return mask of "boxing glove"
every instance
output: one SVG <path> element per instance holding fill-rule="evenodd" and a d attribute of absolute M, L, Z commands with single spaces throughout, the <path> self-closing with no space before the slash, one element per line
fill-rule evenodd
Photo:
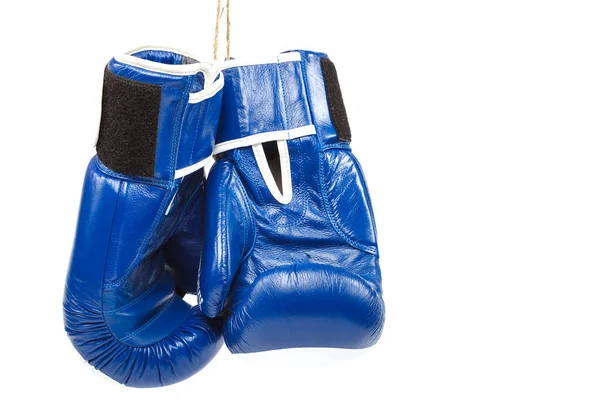
<path fill-rule="evenodd" d="M 63 306 L 65 329 L 74 346 L 88 363 L 115 380 L 128 386 L 149 387 L 172 384 L 190 376 L 205 366 L 222 346 L 221 322 L 201 315 L 197 306 L 192 307 L 175 292 L 195 292 L 202 247 L 204 176 L 203 168 L 211 157 L 221 107 L 223 76 L 210 64 L 198 62 L 188 55 L 167 49 L 145 48 L 112 59 L 105 68 L 100 128 L 96 151 L 86 171 L 74 246 L 66 283 Z"/>
<path fill-rule="evenodd" d="M 223 331 L 226 344 L 233 353 L 252 352 L 294 347 L 364 348 L 373 345 L 380 337 L 384 321 L 384 310 L 375 223 L 366 183 L 360 166 L 350 148 L 351 135 L 334 64 L 325 54 L 295 51 L 282 54 L 272 61 L 244 64 L 234 60 L 224 64 L 223 104 L 214 155 L 218 158 L 208 177 L 206 192 L 205 242 L 200 274 L 198 298 L 202 313 L 210 317 L 225 315 Z"/>

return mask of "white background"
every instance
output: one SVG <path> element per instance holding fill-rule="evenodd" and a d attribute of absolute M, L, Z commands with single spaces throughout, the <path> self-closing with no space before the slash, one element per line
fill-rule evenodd
<path fill-rule="evenodd" d="M 83 176 L 98 130 L 103 68 L 112 55 L 145 44 L 168 45 L 211 59 L 215 1 L 56 1 L 2 2 L 0 9 L 0 117 L 1 223 L 3 264 L 0 333 L 1 397 L 49 396 L 67 399 L 223 399 L 599 399 L 600 393 L 600 11 L 597 1 L 442 1 L 232 0 L 232 53 L 236 58 L 269 56 L 286 49 L 305 48 L 327 52 L 337 66 L 353 132 L 353 147 L 364 168 L 372 194 L 379 233 L 387 322 L 379 344 L 361 351 L 303 349 L 233 356 L 224 348 L 210 365 L 192 378 L 166 389 L 144 390 L 124 388 L 87 366 L 73 349 L 62 327 L 62 292 L 73 239 Z"/>

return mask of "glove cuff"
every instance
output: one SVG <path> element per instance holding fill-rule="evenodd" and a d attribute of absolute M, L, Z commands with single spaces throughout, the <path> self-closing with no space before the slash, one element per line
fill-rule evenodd
<path fill-rule="evenodd" d="M 105 69 L 100 129 L 97 145 L 97 151 L 100 161 L 113 171 L 127 175 L 138 176 L 167 180 L 180 178 L 203 167 L 211 157 L 221 105 L 221 90 L 224 82 L 223 77 L 210 63 L 200 62 L 191 56 L 175 50 L 158 48 L 141 48 L 113 58 Z"/>
<path fill-rule="evenodd" d="M 234 59 L 225 63 L 222 70 L 226 78 L 225 83 L 221 124 L 217 137 L 214 155 L 235 149 L 272 141 L 289 140 L 316 134 L 321 145 L 332 145 L 341 141 L 350 142 L 350 131 L 335 68 L 326 54 L 304 51 L 293 51 L 281 54 L 272 60 L 244 63 Z"/>

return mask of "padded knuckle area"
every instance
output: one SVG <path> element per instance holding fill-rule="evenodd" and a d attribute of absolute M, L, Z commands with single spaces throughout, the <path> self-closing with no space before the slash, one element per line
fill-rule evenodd
<path fill-rule="evenodd" d="M 134 387 L 154 387 L 158 385 L 169 385 L 191 376 L 211 361 L 221 347 L 220 324 L 216 321 L 203 318 L 196 307 L 189 309 L 183 321 L 165 337 L 151 345 L 139 346 L 127 344 L 117 339 L 107 325 L 102 312 L 88 307 L 77 299 L 78 298 L 67 290 L 64 301 L 64 311 L 65 329 L 75 348 L 87 360 L 89 364 L 122 384 Z"/>
<path fill-rule="evenodd" d="M 381 297 L 364 279 L 341 268 L 318 264 L 299 264 L 274 268 L 263 274 L 255 281 L 249 290 L 246 300 L 239 303 L 233 310 L 224 329 L 225 341 L 232 352 L 253 352 L 294 347 L 315 347 L 360 348 L 368 347 L 376 343 L 381 334 L 384 320 L 384 306 Z"/>

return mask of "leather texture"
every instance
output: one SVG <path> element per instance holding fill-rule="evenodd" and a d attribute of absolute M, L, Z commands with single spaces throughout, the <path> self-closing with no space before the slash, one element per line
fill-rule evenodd
<path fill-rule="evenodd" d="M 300 61 L 282 61 L 277 63 L 229 67 L 224 70 L 225 80 L 220 126 L 217 135 L 217 144 L 251 137 L 258 134 L 314 126 L 316 134 L 277 141 L 280 168 L 265 164 L 263 144 L 240 147 L 221 153 L 208 178 L 206 192 L 205 242 L 199 281 L 199 302 L 202 313 L 210 317 L 226 316 L 223 331 L 226 345 L 234 353 L 253 352 L 294 347 L 364 348 L 373 345 L 380 337 L 384 322 L 384 310 L 375 223 L 365 180 L 359 164 L 347 143 L 339 140 L 330 118 L 320 60 L 326 54 L 300 51 Z M 284 201 L 276 198 L 268 174 L 276 170 L 281 171 L 281 190 L 285 191 L 286 184 L 291 186 L 291 199 Z"/>
<path fill-rule="evenodd" d="M 188 104 L 189 94 L 205 88 L 202 72 L 178 75 L 148 70 L 113 59 L 107 64 L 110 72 L 131 80 L 161 86 L 161 99 L 156 152 L 155 177 L 147 178 L 124 175 L 108 169 L 96 155 L 91 161 L 86 173 L 72 258 L 67 277 L 63 304 L 65 329 L 75 348 L 89 364 L 120 383 L 136 387 L 151 387 L 173 384 L 192 375 L 204 367 L 216 354 L 222 345 L 221 320 L 203 317 L 197 306 L 188 305 L 175 291 L 196 293 L 198 269 L 202 252 L 203 237 L 204 173 L 202 168 L 175 180 L 175 171 L 180 167 L 187 167 L 211 155 L 215 136 L 221 101 L 221 92 L 196 104 Z M 156 63 L 181 64 L 184 56 L 161 50 L 148 50 L 133 56 Z"/>

